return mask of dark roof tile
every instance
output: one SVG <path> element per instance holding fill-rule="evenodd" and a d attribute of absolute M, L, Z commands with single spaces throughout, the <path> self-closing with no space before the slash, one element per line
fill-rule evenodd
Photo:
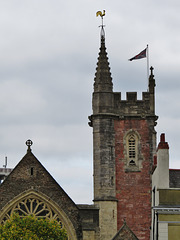
<path fill-rule="evenodd" d="M 180 169 L 170 169 L 169 172 L 169 184 L 170 188 L 180 188 Z"/>

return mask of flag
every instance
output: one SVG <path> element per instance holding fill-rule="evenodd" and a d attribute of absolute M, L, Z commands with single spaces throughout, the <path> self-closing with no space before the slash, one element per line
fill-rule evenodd
<path fill-rule="evenodd" d="M 128 60 L 130 61 L 135 60 L 143 58 L 146 58 L 146 54 L 147 48 L 145 48 L 145 49 L 135 56 L 132 58 Z"/>

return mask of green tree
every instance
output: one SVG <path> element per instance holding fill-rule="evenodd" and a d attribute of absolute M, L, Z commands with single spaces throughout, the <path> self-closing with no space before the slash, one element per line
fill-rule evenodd
<path fill-rule="evenodd" d="M 21 217 L 17 214 L 14 214 L 11 218 L 4 223 L 4 224 L 0 225 L 0 239 L 3 240 L 17 240 L 21 239 L 26 240 L 66 240 L 68 239 L 66 231 L 63 229 L 61 227 L 56 221 L 51 221 L 48 219 L 38 219 L 33 216 Z"/>

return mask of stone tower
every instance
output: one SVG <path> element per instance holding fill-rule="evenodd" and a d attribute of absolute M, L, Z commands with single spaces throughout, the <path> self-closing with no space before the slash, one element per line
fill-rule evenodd
<path fill-rule="evenodd" d="M 157 117 L 155 114 L 155 82 L 153 74 L 153 69 L 151 66 L 151 73 L 149 79 L 149 84 L 147 92 L 142 92 L 142 100 L 137 100 L 137 92 L 127 92 L 127 96 L 126 100 L 121 100 L 121 93 L 113 92 L 113 87 L 109 64 L 105 44 L 105 36 L 101 33 L 101 43 L 94 82 L 94 87 L 92 107 L 93 107 L 93 114 L 89 117 L 90 121 L 90 125 L 93 129 L 94 185 L 94 203 L 99 206 L 100 212 L 100 239 L 108 240 L 111 239 L 123 224 L 124 218 L 133 232 L 136 234 L 139 239 L 150 240 L 151 212 L 151 176 L 153 157 L 156 146 L 156 133 L 154 127 L 156 124 Z"/>

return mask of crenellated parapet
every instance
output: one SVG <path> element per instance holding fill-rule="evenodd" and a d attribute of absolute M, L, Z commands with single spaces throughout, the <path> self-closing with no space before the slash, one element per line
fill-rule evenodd
<path fill-rule="evenodd" d="M 143 92 L 142 95 L 142 99 L 140 100 L 137 99 L 137 92 L 127 92 L 126 95 L 126 99 L 124 100 L 121 99 L 121 93 L 114 92 L 114 114 L 118 115 L 120 118 L 135 117 L 139 117 L 143 118 L 150 117 L 154 116 L 154 109 L 151 105 L 151 94 L 148 92 Z"/>
<path fill-rule="evenodd" d="M 93 114 L 90 119 L 91 120 L 90 127 L 93 124 L 92 119 L 98 115 L 98 116 L 103 115 L 103 116 L 107 115 L 112 117 L 111 118 L 127 119 L 132 118 L 151 119 L 154 121 L 154 125 L 156 125 L 156 121 L 158 118 L 155 114 L 155 81 L 153 73 L 153 69 L 154 68 L 150 67 L 151 73 L 149 77 L 149 83 L 147 92 L 142 92 L 142 98 L 139 100 L 137 97 L 137 92 L 127 92 L 126 94 L 126 98 L 125 100 L 121 98 L 121 92 L 106 91 L 102 90 L 98 92 L 94 91 L 93 96 Z M 111 83 L 111 79 L 109 77 L 109 85 Z M 106 85 L 105 82 L 104 85 Z"/>

